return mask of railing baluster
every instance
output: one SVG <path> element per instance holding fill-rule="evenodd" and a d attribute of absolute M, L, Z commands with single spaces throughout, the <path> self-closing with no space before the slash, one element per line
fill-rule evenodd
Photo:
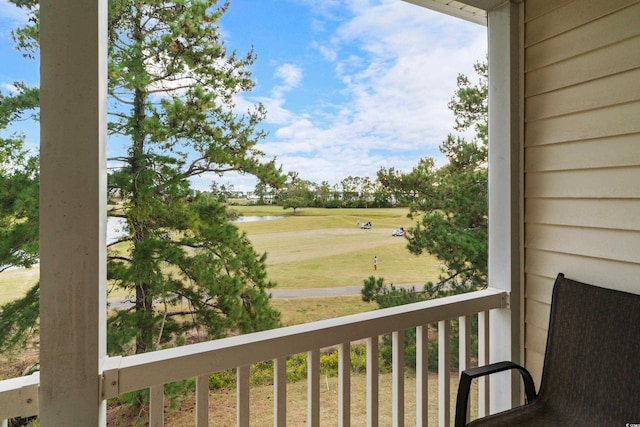
<path fill-rule="evenodd" d="M 378 383 L 379 379 L 378 356 L 378 336 L 367 338 L 366 360 L 367 359 L 366 379 L 367 391 L 367 427 L 378 427 L 379 413 L 379 390 Z"/>
<path fill-rule="evenodd" d="M 196 378 L 196 407 L 195 422 L 197 427 L 209 427 L 208 419 L 209 387 L 209 375 L 201 375 Z"/>
<path fill-rule="evenodd" d="M 489 311 L 478 313 L 478 365 L 483 366 L 489 363 Z M 478 417 L 483 417 L 489 414 L 489 376 L 478 378 Z"/>
<path fill-rule="evenodd" d="M 469 318 L 466 316 L 459 316 L 459 370 L 460 376 L 462 372 L 470 367 L 471 348 L 470 347 L 470 329 Z M 470 401 L 468 401 L 467 412 L 467 420 L 470 412 Z"/>
<path fill-rule="evenodd" d="M 351 401 L 351 374 L 350 343 L 343 343 L 339 345 L 338 351 L 339 353 L 338 380 L 338 423 L 339 427 L 350 427 L 350 421 L 351 413 L 350 409 Z"/>
<path fill-rule="evenodd" d="M 428 325 L 416 327 L 416 427 L 428 427 Z"/>
<path fill-rule="evenodd" d="M 449 427 L 450 423 L 450 320 L 438 321 L 438 358 L 439 396 L 439 427 Z"/>
<path fill-rule="evenodd" d="M 462 372 L 470 367 L 470 335 L 469 318 L 466 316 L 460 316 L 459 319 L 459 371 Z"/>
<path fill-rule="evenodd" d="M 286 361 L 286 357 L 282 357 L 274 360 L 274 427 L 286 427 L 286 392 L 287 382 Z"/>
<path fill-rule="evenodd" d="M 236 427 L 249 427 L 250 421 L 250 365 L 236 367 L 237 388 L 236 392 L 237 406 L 236 408 L 237 412 L 237 418 Z"/>
<path fill-rule="evenodd" d="M 150 387 L 149 419 L 149 427 L 164 427 L 164 385 L 160 385 L 155 385 Z"/>
<path fill-rule="evenodd" d="M 394 427 L 404 427 L 404 361 L 405 357 L 404 345 L 405 339 L 404 330 L 392 332 L 392 376 L 393 380 L 392 385 L 392 416 L 393 418 L 392 423 Z"/>
<path fill-rule="evenodd" d="M 307 383 L 307 387 L 308 395 L 307 399 L 308 409 L 308 417 L 307 426 L 316 427 L 320 425 L 320 375 L 320 371 L 319 367 L 320 363 L 320 353 L 319 349 L 308 351 Z"/>

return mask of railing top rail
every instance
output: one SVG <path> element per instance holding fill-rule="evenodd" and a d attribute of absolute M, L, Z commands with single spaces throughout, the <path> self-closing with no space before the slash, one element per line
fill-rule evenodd
<path fill-rule="evenodd" d="M 122 393 L 179 380 L 198 376 L 298 353 L 385 334 L 418 326 L 507 306 L 508 292 L 486 289 L 480 291 L 331 319 L 227 338 L 126 357 L 110 358 L 103 368 L 103 398 L 112 398 Z"/>
<path fill-rule="evenodd" d="M 38 405 L 39 385 L 39 373 L 37 372 L 30 375 L 0 381 L 0 421 L 10 418 L 21 416 L 29 416 L 37 412 Z"/>

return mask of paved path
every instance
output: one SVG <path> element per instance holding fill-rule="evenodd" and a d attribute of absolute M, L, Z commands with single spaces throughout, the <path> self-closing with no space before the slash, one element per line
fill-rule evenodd
<path fill-rule="evenodd" d="M 269 291 L 273 298 L 284 298 L 282 299 L 295 298 L 324 297 L 347 296 L 360 295 L 362 287 L 360 286 L 346 286 L 348 287 L 325 288 L 290 289 L 272 289 Z M 110 298 L 108 301 L 110 309 L 121 309 L 132 305 L 132 303 L 123 298 Z M 414 287 L 419 290 L 422 285 L 420 284 L 406 284 L 402 285 L 393 285 L 397 288 L 409 288 Z"/>
<path fill-rule="evenodd" d="M 326 288 L 291 289 L 271 289 L 270 292 L 273 298 L 294 298 L 317 297 L 347 296 L 356 295 L 360 295 L 362 286 L 346 286 L 348 287 Z M 409 288 L 414 287 L 418 288 L 423 285 L 415 284 L 406 284 L 402 285 L 393 285 L 397 288 Z"/>

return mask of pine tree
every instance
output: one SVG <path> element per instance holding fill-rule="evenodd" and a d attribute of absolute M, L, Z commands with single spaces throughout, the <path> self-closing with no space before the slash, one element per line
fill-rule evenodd
<path fill-rule="evenodd" d="M 109 350 L 120 351 L 134 337 L 136 353 L 153 350 L 167 342 L 184 340 L 187 333 L 197 330 L 208 339 L 222 337 L 231 332 L 246 332 L 271 328 L 279 323 L 279 313 L 270 306 L 267 290 L 275 285 L 266 279 L 265 256 L 257 254 L 246 237 L 228 220 L 225 208 L 214 198 L 191 190 L 190 180 L 206 173 L 222 174 L 229 171 L 253 174 L 263 181 L 277 187 L 283 183 L 282 174 L 273 161 L 261 162 L 263 155 L 254 145 L 265 135 L 257 128 L 265 113 L 261 105 L 242 113 L 235 112 L 234 95 L 253 89 L 249 68 L 256 58 L 252 51 L 242 56 L 226 50 L 217 23 L 229 5 L 216 6 L 216 0 L 178 0 L 171 2 L 148 0 L 118 0 L 109 3 L 109 93 L 111 97 L 110 135 L 121 137 L 127 143 L 127 154 L 111 159 L 121 166 L 110 176 L 109 191 L 123 201 L 113 213 L 126 219 L 129 232 L 109 249 L 108 280 L 115 286 L 128 292 L 134 304 L 133 310 L 118 311 L 109 321 Z"/>
<path fill-rule="evenodd" d="M 109 2 L 109 151 L 116 151 L 119 143 L 123 154 L 109 159 L 108 189 L 111 200 L 118 204 L 108 213 L 126 222 L 126 233 L 108 247 L 107 272 L 110 290 L 124 290 L 133 308 L 116 309 L 108 321 L 108 350 L 112 353 L 129 352 L 132 341 L 136 353 L 185 342 L 189 334 L 198 333 L 200 339 L 214 339 L 233 333 L 267 329 L 279 325 L 279 313 L 270 306 L 267 290 L 276 285 L 266 278 L 266 255 L 256 253 L 249 241 L 229 220 L 225 206 L 209 194 L 193 191 L 191 181 L 205 174 L 223 174 L 230 171 L 254 175 L 273 188 L 279 188 L 286 180 L 274 161 L 265 162 L 256 145 L 265 135 L 258 127 L 266 112 L 260 104 L 248 111 L 237 112 L 233 97 L 254 87 L 249 68 L 256 58 L 253 50 L 241 56 L 236 52 L 227 52 L 217 24 L 228 7 L 228 3 L 217 6 L 217 0 L 115 0 Z M 27 56 L 35 56 L 38 49 L 37 0 L 10 0 L 30 11 L 30 24 L 13 32 L 16 45 Z M 27 301 L 37 314 L 37 291 Z"/>
<path fill-rule="evenodd" d="M 0 272 L 16 267 L 28 268 L 37 263 L 39 251 L 39 199 L 39 182 L 38 155 L 24 148 L 24 134 L 16 133 L 6 136 L 2 134 L 10 123 L 16 120 L 28 119 L 35 111 L 38 104 L 38 89 L 29 88 L 23 83 L 17 81 L 14 85 L 17 91 L 11 95 L 0 94 L 0 151 Z M 38 307 L 38 287 L 36 284 L 23 299 L 2 305 L 0 309 L 0 353 L 7 355 L 14 349 L 23 347 L 37 331 Z"/>
<path fill-rule="evenodd" d="M 30 267 L 37 263 L 39 247 L 38 231 L 39 159 L 37 154 L 24 148 L 24 134 L 14 133 L 5 137 L 0 133 L 0 271 L 13 267 Z M 0 132 L 4 132 L 10 123 L 17 120 L 26 120 L 38 106 L 38 90 L 26 87 L 23 83 L 17 81 L 14 85 L 18 91 L 9 96 L 0 93 Z"/>
<path fill-rule="evenodd" d="M 409 242 L 408 247 L 412 253 L 419 254 L 425 251 L 437 257 L 444 264 L 443 273 L 440 278 L 439 287 L 454 288 L 458 291 L 473 290 L 486 285 L 487 275 L 488 243 L 487 224 L 488 220 L 487 129 L 487 63 L 478 63 L 474 67 L 478 75 L 478 82 L 474 84 L 464 74 L 458 77 L 458 88 L 448 106 L 456 116 L 455 131 L 475 131 L 475 136 L 471 141 L 459 135 L 450 134 L 439 148 L 449 162 L 438 168 L 432 158 L 421 159 L 419 163 L 411 172 L 403 174 L 391 169 L 381 169 L 378 174 L 379 181 L 400 200 L 408 204 L 410 209 L 410 216 L 416 220 L 415 226 L 408 229 Z"/>

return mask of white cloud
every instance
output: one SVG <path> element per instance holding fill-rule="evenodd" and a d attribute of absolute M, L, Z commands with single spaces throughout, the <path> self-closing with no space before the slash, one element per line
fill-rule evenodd
<path fill-rule="evenodd" d="M 18 91 L 15 85 L 7 83 L 2 83 L 0 86 L 1 87 L 8 92 L 14 94 L 12 93 L 17 93 Z"/>
<path fill-rule="evenodd" d="M 6 0 L 0 0 L 0 22 L 2 22 L 1 29 L 3 34 L 6 30 L 6 28 L 14 28 L 17 26 L 26 24 L 28 20 L 27 14 L 25 10 L 17 7 L 13 4 Z"/>
<path fill-rule="evenodd" d="M 284 64 L 277 68 L 275 75 L 282 80 L 287 88 L 293 88 L 297 87 L 300 83 L 302 79 L 302 70 L 298 67 L 292 64 Z"/>
<path fill-rule="evenodd" d="M 311 122 L 311 121 L 303 117 L 298 117 L 296 121 L 290 124 L 289 126 L 278 129 L 275 133 L 276 138 L 283 139 L 290 139 L 303 140 L 307 138 L 310 134 L 314 135 L 316 131 Z"/>
<path fill-rule="evenodd" d="M 285 171 L 298 171 L 303 178 L 318 182 L 326 180 L 333 184 L 349 176 L 372 177 L 382 167 L 409 171 L 423 157 L 431 156 L 443 162 L 437 146 L 453 131 L 454 116 L 446 107 L 456 88 L 456 76 L 461 73 L 474 78 L 473 64 L 486 58 L 486 28 L 444 15 L 398 0 L 340 0 L 320 2 L 309 0 L 295 0 L 301 4 L 307 5 L 312 16 L 309 31 L 309 46 L 334 73 L 320 78 L 339 83 L 330 89 L 340 95 L 335 97 L 300 99 L 299 95 L 316 84 L 313 70 L 304 68 L 308 62 L 290 51 L 273 73 L 278 81 L 271 89 L 264 87 L 266 79 L 261 80 L 262 90 L 269 95 L 239 101 L 237 105 L 244 108 L 252 102 L 260 101 L 267 109 L 266 124 L 271 134 L 258 146 L 270 158 L 275 157 Z M 237 183 L 252 191 L 255 182 L 242 177 Z"/>
<path fill-rule="evenodd" d="M 316 48 L 323 58 L 329 62 L 335 62 L 338 56 L 338 53 L 335 48 L 334 48 L 329 45 L 322 45 L 316 42 L 312 43 L 312 45 Z"/>
<path fill-rule="evenodd" d="M 280 101 L 279 104 L 282 105 L 282 100 L 286 93 L 299 86 L 302 79 L 303 73 L 301 68 L 292 64 L 287 63 L 279 66 L 276 70 L 274 76 L 278 79 L 282 81 L 282 84 L 274 87 L 271 92 L 271 97 L 275 100 Z"/>
<path fill-rule="evenodd" d="M 335 74 L 344 84 L 342 91 L 349 100 L 321 116 L 302 117 L 292 111 L 289 115 L 279 114 L 280 118 L 287 118 L 261 147 L 270 156 L 276 155 L 286 170 L 297 170 L 307 178 L 318 182 L 324 179 L 339 181 L 347 176 L 372 176 L 382 166 L 408 170 L 422 157 L 439 155 L 437 147 L 453 129 L 454 116 L 446 107 L 456 88 L 456 77 L 460 72 L 474 77 L 473 62 L 484 60 L 486 53 L 486 35 L 485 28 L 438 14 L 403 2 L 385 0 L 380 1 L 355 0 L 347 3 L 354 15 L 342 24 L 327 40 L 314 42 L 314 46 L 327 61 L 334 63 Z"/>
<path fill-rule="evenodd" d="M 281 97 L 259 98 L 256 100 L 263 103 L 267 112 L 267 122 L 277 125 L 285 125 L 296 119 L 296 114 L 288 109 L 284 108 L 284 104 L 285 100 Z"/>

